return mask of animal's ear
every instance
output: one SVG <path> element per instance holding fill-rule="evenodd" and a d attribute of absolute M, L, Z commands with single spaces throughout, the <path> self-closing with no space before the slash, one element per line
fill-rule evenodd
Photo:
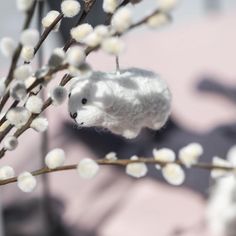
<path fill-rule="evenodd" d="M 81 93 L 81 91 L 85 89 L 87 87 L 89 87 L 89 80 L 82 79 L 80 80 L 76 80 L 72 85 L 69 90 L 72 96 L 73 93 Z"/>
<path fill-rule="evenodd" d="M 94 83 L 94 94 L 95 98 L 94 102 L 98 104 L 99 106 L 107 108 L 112 106 L 114 102 L 114 95 L 113 91 L 109 85 L 106 82 L 102 81 L 96 81 L 98 82 Z"/>

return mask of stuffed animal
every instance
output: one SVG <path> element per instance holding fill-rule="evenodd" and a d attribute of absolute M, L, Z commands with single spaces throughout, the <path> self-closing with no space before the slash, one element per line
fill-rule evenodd
<path fill-rule="evenodd" d="M 156 130 L 160 129 L 165 123 L 169 117 L 171 106 L 171 95 L 169 90 L 165 81 L 161 79 L 158 75 L 150 71 L 134 68 L 130 68 L 114 73 L 94 72 L 88 77 L 77 78 L 76 82 L 71 87 L 69 95 L 69 111 L 71 116 L 79 126 L 86 127 L 91 127 L 93 126 L 105 128 L 116 134 L 121 135 L 129 139 L 135 138 L 143 127 L 147 127 Z"/>

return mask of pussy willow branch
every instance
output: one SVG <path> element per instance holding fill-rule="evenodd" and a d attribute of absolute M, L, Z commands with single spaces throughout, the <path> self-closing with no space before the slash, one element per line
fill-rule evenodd
<path fill-rule="evenodd" d="M 115 33 L 111 36 L 121 36 L 127 33 L 131 30 L 140 26 L 146 23 L 150 17 L 154 16 L 154 15 L 162 13 L 163 12 L 159 10 L 161 9 L 157 9 L 155 10 L 149 15 L 138 21 L 130 26 L 128 30 L 122 33 Z M 92 52 L 97 50 L 100 49 L 101 45 L 99 45 L 95 47 L 87 47 L 85 51 L 86 55 L 88 55 Z M 166 16 L 167 14 L 168 20 L 171 20 L 171 16 L 166 13 L 165 12 Z"/>
<path fill-rule="evenodd" d="M 77 26 L 85 21 L 86 18 L 89 13 L 94 5 L 96 1 L 97 0 L 85 0 L 84 3 L 84 5 L 82 13 L 77 22 L 76 25 Z M 63 48 L 64 51 L 66 51 L 76 42 L 70 35 L 70 37 L 65 44 Z"/>
<path fill-rule="evenodd" d="M 17 65 L 17 63 L 19 59 L 21 52 L 22 48 L 22 44 L 20 43 L 19 43 L 16 49 L 12 58 L 10 68 L 7 76 L 5 82 L 6 87 L 9 85 L 13 78 L 14 71 Z M 27 13 L 25 21 L 23 26 L 22 31 L 28 28 L 32 20 L 34 12 L 35 12 L 37 1 L 34 1 L 34 2 L 31 8 Z M 9 94 L 6 94 L 2 99 L 0 103 L 0 111 L 1 113 L 2 109 L 7 101 L 9 97 Z"/>
<path fill-rule="evenodd" d="M 19 129 L 17 129 L 13 135 L 14 136 L 17 138 L 22 135 L 25 131 L 29 129 L 32 122 L 35 118 L 36 118 L 52 104 L 52 99 L 50 98 L 48 98 L 44 103 L 41 113 L 37 114 L 32 114 L 26 124 Z M 62 79 L 60 83 L 61 86 L 65 86 L 70 80 L 73 77 L 69 76 L 71 75 L 65 74 Z M 2 148 L 0 151 L 0 158 L 1 158 L 5 155 L 6 149 Z M 8 131 L 9 131 L 14 127 L 10 125 L 7 127 Z M 7 135 L 6 134 L 4 129 L 3 133 L 4 132 L 5 134 L 3 135 Z M 4 138 L 6 136 L 2 137 Z"/>
<path fill-rule="evenodd" d="M 154 165 L 157 164 L 161 166 L 164 166 L 171 163 L 175 163 L 184 166 L 182 162 L 178 160 L 174 162 L 164 162 L 158 161 L 152 158 L 139 158 L 138 160 L 124 159 L 110 160 L 106 159 L 102 159 L 94 160 L 100 165 L 104 165 L 125 166 L 132 163 L 142 163 Z M 34 176 L 37 176 L 50 173 L 77 169 L 77 164 L 73 164 L 71 165 L 67 165 L 59 167 L 55 169 L 50 169 L 46 167 L 37 170 L 30 173 Z M 228 171 L 230 172 L 236 169 L 233 167 L 224 167 L 217 165 L 208 164 L 208 163 L 199 162 L 191 166 L 194 168 L 197 168 L 206 170 L 210 171 L 215 169 Z M 14 177 L 9 179 L 0 181 L 0 186 L 12 183 L 17 182 L 17 177 Z"/>
<path fill-rule="evenodd" d="M 14 134 L 15 137 L 17 138 L 23 133 L 30 128 L 30 125 L 32 122 L 39 114 L 32 114 L 28 122 L 21 128 L 17 130 Z M 126 31 L 118 35 L 119 36 L 120 36 L 126 33 L 131 29 L 133 29 L 145 23 L 146 23 L 147 20 L 154 15 L 160 12 L 159 9 L 158 9 L 153 12 L 153 13 L 130 26 L 130 28 Z M 9 125 L 0 135 L 0 140 L 1 142 L 4 138 L 10 131 L 13 127 L 14 126 Z M 87 47 L 85 51 L 87 55 L 93 51 L 94 51 L 100 48 L 100 46 L 96 46 L 98 47 Z M 66 85 L 62 82 L 64 81 L 68 81 L 66 83 L 72 78 L 70 76 L 66 74 L 63 78 L 61 82 L 62 87 L 63 86 Z M 43 111 L 49 106 L 51 105 L 52 101 L 49 97 L 48 101 L 47 99 L 43 108 Z M 0 151 L 0 158 L 2 158 L 5 154 L 6 151 L 3 147 Z M 117 35 L 116 33 L 115 35 Z"/>
<path fill-rule="evenodd" d="M 48 36 L 59 21 L 63 19 L 64 16 L 61 12 L 56 18 L 50 25 L 50 26 L 45 29 L 38 42 L 34 49 L 34 54 L 35 56 L 41 46 L 47 38 Z M 84 21 L 88 14 L 92 8 L 96 0 L 86 0 L 84 4 L 84 9 L 80 18 L 77 24 L 79 24 Z M 11 78 L 7 84 L 8 85 L 9 85 L 13 78 L 13 74 L 15 69 L 22 49 L 22 45 L 20 43 L 15 53 L 16 55 L 13 56 L 14 62 L 11 66 L 10 70 L 9 75 Z M 29 10 L 28 16 L 32 16 L 31 17 L 27 17 L 26 22 L 24 25 L 23 30 L 27 28 L 28 28 L 29 22 L 30 22 L 34 11 L 35 11 L 36 6 L 36 2 L 35 0 L 34 5 L 30 11 Z M 10 95 L 9 90 L 3 97 L 0 103 L 0 113 L 7 102 L 10 97 Z M 64 48 L 66 47 L 67 49 L 65 51 L 74 43 L 72 41 L 70 44 L 71 39 L 69 39 L 65 45 Z M 15 107 L 19 104 L 17 103 L 19 102 L 15 101 L 8 110 L 11 108 Z M 7 120 L 3 117 L 0 121 L 0 125 Z"/>
<path fill-rule="evenodd" d="M 61 19 L 62 21 L 62 19 L 64 16 L 61 12 L 52 23 L 50 26 L 45 29 L 40 38 L 37 44 L 34 49 L 34 55 L 36 54 L 39 49 L 50 33 L 54 28 Z"/>
<path fill-rule="evenodd" d="M 46 76 L 36 79 L 27 89 L 27 94 L 29 93 L 35 88 L 39 85 L 44 83 L 45 82 L 45 78 L 47 78 L 51 76 L 60 71 L 64 70 L 68 68 L 68 63 L 61 65 L 56 68 L 50 69 Z M 11 105 L 9 109 L 8 109 L 6 113 L 11 109 L 15 107 L 19 104 L 19 103 L 20 102 L 15 100 Z M 4 115 L 0 120 L 0 127 L 6 120 L 6 115 Z M 0 143 L 2 139 L 2 132 L 0 132 Z"/>
<path fill-rule="evenodd" d="M 45 40 L 56 25 L 63 17 L 64 16 L 61 12 L 56 19 L 52 22 L 50 26 L 45 29 L 40 38 L 37 44 L 34 49 L 34 55 L 36 55 L 36 54 Z M 0 104 L 0 111 L 2 110 L 4 106 L 7 102 L 10 97 L 10 95 L 9 90 L 4 96 Z M 18 105 L 19 104 L 15 101 L 14 105 L 12 104 L 10 108 L 12 108 Z M 20 43 L 21 48 L 20 52 L 22 50 L 22 46 Z M 10 82 L 9 83 L 12 81 L 13 77 L 13 74 Z M 1 126 L 1 123 L 3 119 L 1 119 L 0 124 Z M 29 64 L 28 62 L 26 63 L 25 61 L 25 64 Z M 12 74 L 13 72 L 14 72 L 13 70 Z M 19 54 L 20 56 L 20 53 Z M 18 57 L 19 59 L 19 56 Z M 16 68 L 16 65 L 15 66 Z"/>

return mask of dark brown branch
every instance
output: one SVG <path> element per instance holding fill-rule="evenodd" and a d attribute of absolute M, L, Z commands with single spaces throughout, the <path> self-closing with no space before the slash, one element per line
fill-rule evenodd
<path fill-rule="evenodd" d="M 5 82 L 6 87 L 8 86 L 13 79 L 14 73 L 14 71 L 16 67 L 21 53 L 22 47 L 21 43 L 19 43 L 15 51 L 12 59 L 11 62 L 10 68 L 7 76 Z M 25 21 L 23 26 L 22 31 L 28 28 L 32 20 L 34 12 L 35 12 L 36 5 L 37 1 L 34 1 L 34 2 L 31 8 L 27 13 Z M 0 103 L 0 112 L 1 112 L 9 97 L 9 93 L 7 93 L 2 99 Z"/>
<path fill-rule="evenodd" d="M 39 49 L 40 48 L 42 44 L 46 39 L 50 33 L 52 31 L 59 21 L 61 21 L 64 16 L 62 13 L 60 13 L 53 22 L 50 26 L 45 29 L 38 42 L 34 49 L 34 54 L 36 54 Z"/>
<path fill-rule="evenodd" d="M 78 20 L 78 22 L 76 23 L 76 27 L 77 26 L 85 21 L 86 18 L 89 13 L 94 5 L 96 1 L 97 0 L 85 0 L 84 3 L 84 7 L 81 15 Z M 71 37 L 70 37 L 65 44 L 63 48 L 64 51 L 66 52 L 69 48 L 70 47 L 77 42 Z"/>
<path fill-rule="evenodd" d="M 13 74 L 17 64 L 18 60 L 19 59 L 22 48 L 22 46 L 20 42 L 16 49 L 12 59 L 10 69 L 5 82 L 5 85 L 8 86 L 13 78 Z M 23 26 L 22 31 L 23 31 L 28 28 L 30 24 L 33 17 L 33 16 L 36 6 L 37 1 L 34 1 L 34 3 L 31 8 L 28 12 Z M 1 110 L 3 106 L 1 103 L 0 106 L 0 110 Z"/>

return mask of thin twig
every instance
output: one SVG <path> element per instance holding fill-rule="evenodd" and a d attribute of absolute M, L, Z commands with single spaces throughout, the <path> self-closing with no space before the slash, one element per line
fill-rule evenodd
<path fill-rule="evenodd" d="M 100 165 L 106 165 L 123 166 L 123 167 L 133 163 L 143 163 L 153 165 L 157 164 L 161 166 L 164 166 L 171 163 L 175 163 L 184 166 L 182 162 L 178 160 L 174 162 L 163 162 L 156 160 L 152 158 L 140 158 L 136 160 L 126 159 L 120 159 L 114 160 L 102 159 L 94 160 Z M 32 175 L 37 176 L 44 174 L 52 173 L 57 172 L 77 169 L 78 164 L 74 164 L 70 165 L 67 165 L 59 167 L 55 169 L 50 169 L 46 167 L 40 169 L 35 171 L 31 172 Z M 192 167 L 206 170 L 217 170 L 215 169 L 223 170 L 231 172 L 232 171 L 236 169 L 233 167 L 225 167 L 217 165 L 214 165 L 206 163 L 198 163 L 193 165 L 192 166 Z M 14 177 L 9 179 L 0 181 L 0 186 L 12 183 L 17 182 L 17 177 Z"/>
<path fill-rule="evenodd" d="M 18 60 L 19 59 L 22 48 L 22 44 L 20 43 L 19 43 L 16 49 L 12 59 L 10 68 L 6 79 L 5 82 L 6 87 L 8 86 L 13 78 L 13 74 L 17 64 Z M 22 30 L 23 31 L 28 28 L 32 20 L 34 12 L 35 12 L 36 5 L 37 1 L 34 1 L 34 2 L 31 8 L 27 13 L 27 14 Z M 5 105 L 1 103 L 0 104 L 0 110 L 2 110 L 2 107 Z"/>
<path fill-rule="evenodd" d="M 34 54 L 36 54 L 39 49 L 50 33 L 54 28 L 61 19 L 62 21 L 62 19 L 64 16 L 61 12 L 52 23 L 49 27 L 45 28 L 45 29 L 38 42 L 34 49 Z"/>
<path fill-rule="evenodd" d="M 77 22 L 76 25 L 77 26 L 85 21 L 86 18 L 89 13 L 94 5 L 96 1 L 97 0 L 85 0 L 84 3 L 84 7 L 82 13 Z M 71 37 L 66 41 L 66 42 L 63 48 L 63 49 L 65 52 L 75 43 L 77 42 Z"/>
<path fill-rule="evenodd" d="M 45 79 L 50 77 L 56 73 L 61 71 L 67 69 L 69 65 L 66 63 L 62 65 L 61 65 L 56 68 L 50 69 L 46 76 L 37 79 L 27 88 L 26 92 L 29 93 L 35 88 L 39 85 L 44 83 Z M 7 113 L 11 109 L 15 107 L 19 104 L 19 103 L 20 102 L 15 100 L 11 105 L 9 109 L 5 112 Z M 6 120 L 6 115 L 4 115 L 0 120 L 0 127 Z M 0 143 L 1 141 L 2 133 L 1 131 L 0 134 Z M 7 93 L 9 97 L 10 95 L 9 90 Z"/>

